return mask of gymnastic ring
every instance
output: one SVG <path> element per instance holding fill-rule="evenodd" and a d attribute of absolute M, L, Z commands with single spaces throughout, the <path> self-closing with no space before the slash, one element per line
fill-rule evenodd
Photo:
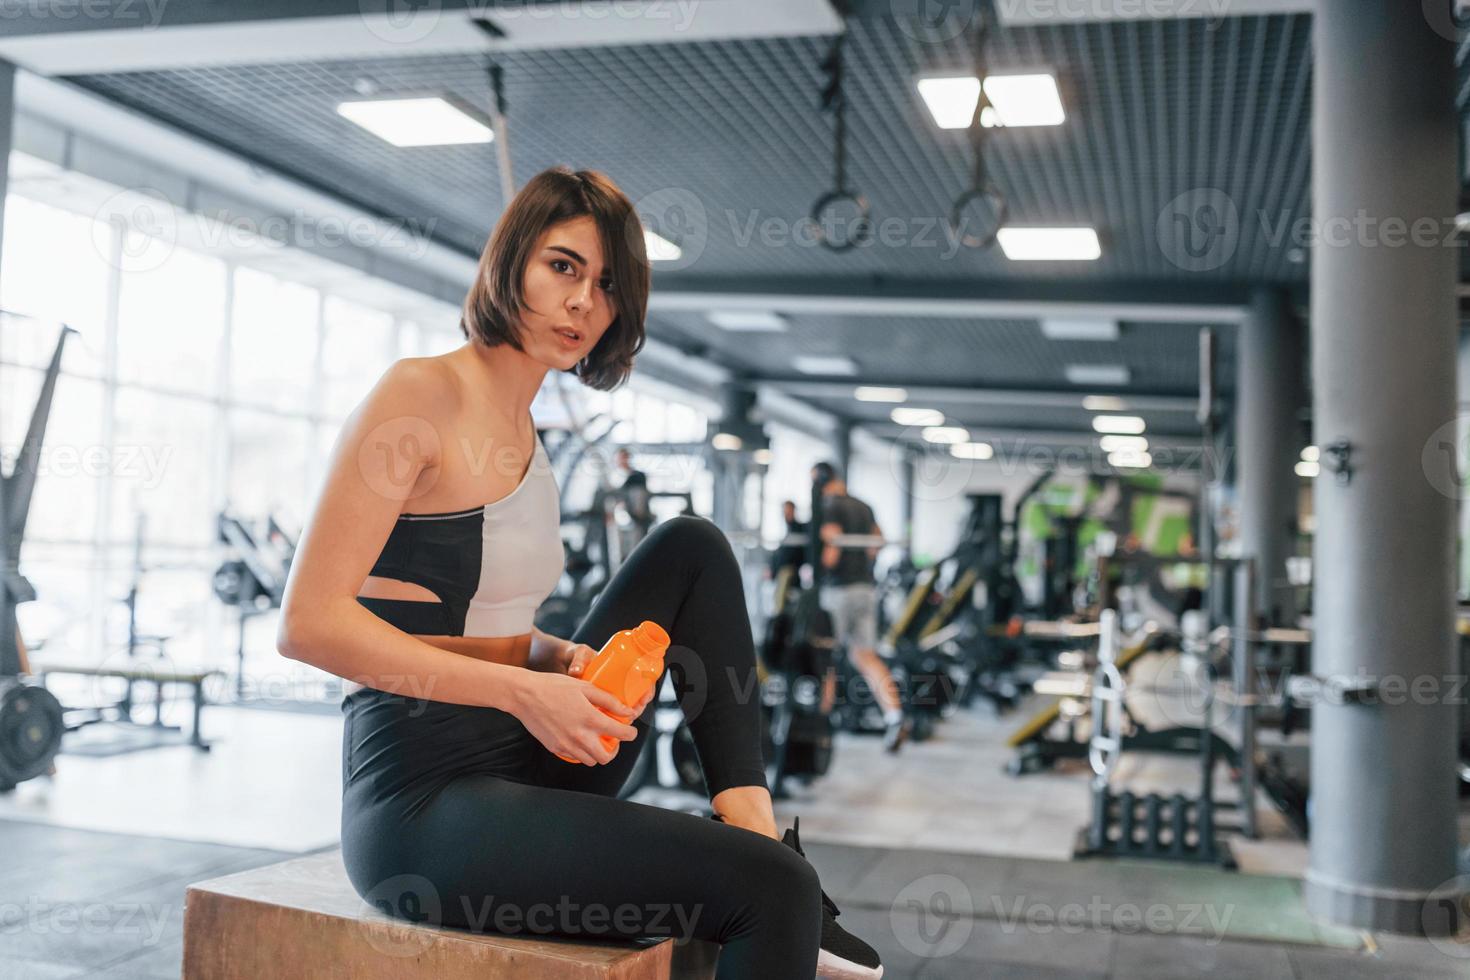
<path fill-rule="evenodd" d="M 867 242 L 871 236 L 870 206 L 863 195 L 841 189 L 835 189 L 820 197 L 813 206 L 810 215 L 817 239 L 823 246 L 835 252 L 844 252 Z M 838 243 L 829 238 L 820 220 L 821 214 L 834 204 L 848 200 L 856 207 L 858 214 L 853 235 L 844 242 Z"/>
<path fill-rule="evenodd" d="M 985 248 L 993 244 L 1000 229 L 1004 224 L 1008 210 L 1006 200 L 997 190 L 990 186 L 973 188 L 963 193 L 955 200 L 949 218 L 949 223 L 951 231 L 963 245 L 969 248 Z M 987 234 L 980 236 L 959 233 L 962 227 L 961 218 L 965 209 L 974 202 L 983 199 L 988 199 L 995 216 L 993 227 Z"/>

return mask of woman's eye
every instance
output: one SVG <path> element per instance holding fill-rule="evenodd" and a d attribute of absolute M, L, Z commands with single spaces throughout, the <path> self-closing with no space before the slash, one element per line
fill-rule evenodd
<path fill-rule="evenodd" d="M 611 293 L 615 292 L 615 283 L 610 280 L 603 280 L 598 286 L 606 292 Z"/>
<path fill-rule="evenodd" d="M 551 266 L 557 271 L 561 272 L 563 271 L 571 271 L 571 264 L 568 260 L 562 259 L 555 259 L 551 261 Z"/>

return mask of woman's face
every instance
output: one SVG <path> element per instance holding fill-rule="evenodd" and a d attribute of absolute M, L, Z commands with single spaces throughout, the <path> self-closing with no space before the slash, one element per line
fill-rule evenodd
<path fill-rule="evenodd" d="M 604 257 L 596 224 L 589 215 L 548 227 L 538 239 L 523 276 L 523 293 L 527 308 L 522 316 L 523 342 L 528 355 L 549 367 L 568 371 L 591 352 L 617 315 L 616 288 L 604 272 Z"/>

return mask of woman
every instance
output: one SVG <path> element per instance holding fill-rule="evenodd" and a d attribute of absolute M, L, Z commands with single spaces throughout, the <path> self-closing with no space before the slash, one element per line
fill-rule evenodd
<path fill-rule="evenodd" d="M 871 949 L 844 931 L 792 831 L 779 841 L 764 776 L 753 642 L 736 561 L 725 537 L 707 520 L 681 516 L 661 525 L 632 552 L 569 640 L 535 630 L 532 615 L 563 573 L 558 491 L 528 409 L 548 370 L 573 372 L 587 386 L 607 391 L 624 382 L 642 345 L 650 277 L 638 218 L 624 194 L 602 174 L 556 169 L 539 174 L 512 200 L 484 252 L 460 322 L 468 343 L 443 357 L 401 360 L 387 372 L 343 427 L 316 510 L 293 561 L 277 635 L 280 652 L 345 678 L 343 857 L 354 887 L 370 902 L 403 917 L 461 927 L 602 937 L 689 936 L 720 942 L 719 978 L 812 978 L 821 959 L 830 976 L 878 977 L 882 969 Z M 715 822 L 615 798 L 650 730 L 607 717 L 641 717 L 653 695 L 627 706 L 576 675 L 611 635 L 647 619 L 660 624 L 673 640 L 668 657 L 712 797 Z M 613 754 L 599 743 L 604 734 L 621 742 Z"/>

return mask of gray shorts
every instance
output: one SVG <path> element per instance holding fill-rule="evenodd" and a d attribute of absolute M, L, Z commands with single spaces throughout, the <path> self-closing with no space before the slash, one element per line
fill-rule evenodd
<path fill-rule="evenodd" d="M 877 645 L 877 588 L 873 583 L 855 583 L 846 585 L 826 585 L 821 588 L 821 605 L 832 617 L 836 641 L 850 652 L 860 649 L 874 650 Z"/>

